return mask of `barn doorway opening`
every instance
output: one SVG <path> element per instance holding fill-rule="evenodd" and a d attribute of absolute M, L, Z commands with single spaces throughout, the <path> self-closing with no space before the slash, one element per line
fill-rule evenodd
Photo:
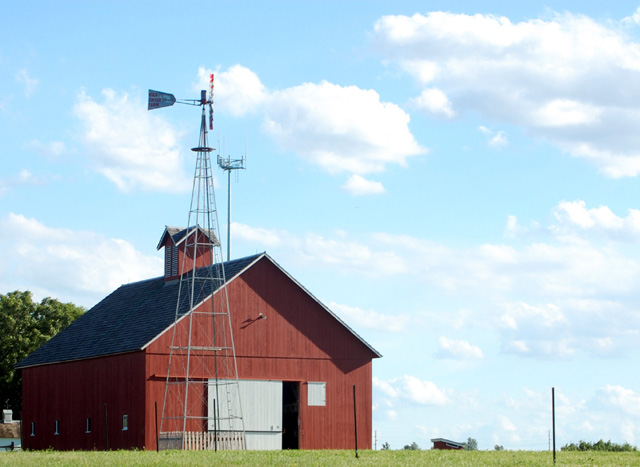
<path fill-rule="evenodd" d="M 299 422 L 299 406 L 300 382 L 283 381 L 283 401 L 282 405 L 283 411 L 283 424 L 282 449 L 299 449 Z"/>

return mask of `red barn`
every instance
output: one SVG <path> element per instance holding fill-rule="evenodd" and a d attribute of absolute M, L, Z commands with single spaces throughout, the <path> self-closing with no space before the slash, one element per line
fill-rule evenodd
<path fill-rule="evenodd" d="M 169 353 L 169 343 L 173 329 L 179 283 L 176 258 L 180 253 L 184 230 L 167 227 L 157 248 L 165 248 L 165 276 L 121 286 L 64 330 L 17 365 L 22 371 L 22 448 L 27 449 L 156 449 L 156 405 L 162 408 Z M 264 253 L 224 263 L 240 382 L 253 399 L 244 411 L 245 423 L 252 418 L 252 410 L 269 410 L 268 420 L 261 415 L 247 426 L 247 447 L 255 449 L 346 449 L 354 447 L 353 385 L 356 389 L 358 448 L 371 449 L 372 415 L 372 359 L 382 356 L 312 295 L 269 256 Z"/>
<path fill-rule="evenodd" d="M 433 449 L 448 450 L 460 450 L 464 449 L 464 444 L 446 439 L 440 438 L 432 439 L 431 440 L 433 443 Z"/>

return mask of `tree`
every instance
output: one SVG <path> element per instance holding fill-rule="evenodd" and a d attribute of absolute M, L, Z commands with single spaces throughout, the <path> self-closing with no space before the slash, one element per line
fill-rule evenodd
<path fill-rule="evenodd" d="M 19 416 L 21 407 L 21 375 L 15 373 L 14 367 L 17 363 L 39 347 L 85 312 L 86 310 L 71 303 L 63 303 L 49 297 L 45 298 L 39 303 L 33 302 L 31 291 L 15 291 L 4 295 L 0 294 L 0 402 L 2 409 L 9 408 Z"/>
<path fill-rule="evenodd" d="M 415 442 L 411 442 L 413 443 L 410 445 L 405 445 L 403 449 L 406 450 L 420 450 L 420 449 L 419 445 Z"/>
<path fill-rule="evenodd" d="M 382 446 L 382 450 L 390 450 L 390 444 L 388 442 L 384 442 Z"/>
<path fill-rule="evenodd" d="M 494 450 L 499 451 L 505 450 L 503 449 L 505 448 L 501 445 L 496 444 L 495 446 L 494 444 Z"/>
<path fill-rule="evenodd" d="M 617 452 L 637 452 L 638 448 L 626 442 L 621 445 L 617 443 L 613 443 L 610 441 L 604 442 L 601 438 L 598 442 L 594 443 L 581 440 L 578 444 L 572 443 L 561 447 L 561 451 L 594 451 Z"/>
<path fill-rule="evenodd" d="M 478 448 L 477 441 L 474 439 L 470 437 L 469 437 L 467 441 L 468 442 L 463 443 L 464 447 L 464 450 L 478 450 Z"/>

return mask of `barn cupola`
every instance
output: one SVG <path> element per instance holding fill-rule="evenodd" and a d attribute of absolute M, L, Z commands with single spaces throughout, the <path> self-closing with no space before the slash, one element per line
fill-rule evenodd
<path fill-rule="evenodd" d="M 181 274 L 191 271 L 194 267 L 198 268 L 211 265 L 213 256 L 212 251 L 214 246 L 219 246 L 218 241 L 214 233 L 197 227 L 183 228 L 166 226 L 164 231 L 158 244 L 157 249 L 164 247 L 164 275 L 165 281 L 173 280 L 179 278 Z"/>

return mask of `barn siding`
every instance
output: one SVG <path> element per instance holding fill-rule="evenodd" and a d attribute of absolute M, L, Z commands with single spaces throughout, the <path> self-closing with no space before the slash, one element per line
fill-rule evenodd
<path fill-rule="evenodd" d="M 371 410 L 372 359 L 376 356 L 372 351 L 270 261 L 264 257 L 227 286 L 240 379 L 300 381 L 300 411 L 299 448 L 304 449 L 348 449 L 354 447 L 353 385 L 356 385 L 358 417 L 358 447 L 370 450 L 372 429 Z M 147 429 L 146 445 L 155 447 L 154 402 L 158 402 L 158 412 L 161 412 L 168 361 L 168 350 L 171 340 L 171 328 L 147 348 Z M 306 382 L 327 382 L 327 405 L 323 407 L 308 407 Z M 223 298 L 217 294 L 216 302 Z M 260 319 L 260 313 L 267 318 Z"/>
<path fill-rule="evenodd" d="M 106 448 L 104 404 L 107 404 L 108 449 L 124 449 L 144 446 L 144 416 L 143 412 L 144 390 L 144 353 L 137 352 L 126 354 L 22 369 L 23 385 L 23 433 L 22 446 L 26 449 L 46 449 L 50 447 L 60 450 L 80 449 L 89 450 Z M 123 414 L 128 414 L 129 424 L 128 430 L 122 431 L 122 418 Z M 92 433 L 85 433 L 86 418 L 91 417 Z M 30 436 L 31 422 L 35 422 L 36 436 Z M 59 435 L 54 434 L 55 420 L 59 420 Z"/>

